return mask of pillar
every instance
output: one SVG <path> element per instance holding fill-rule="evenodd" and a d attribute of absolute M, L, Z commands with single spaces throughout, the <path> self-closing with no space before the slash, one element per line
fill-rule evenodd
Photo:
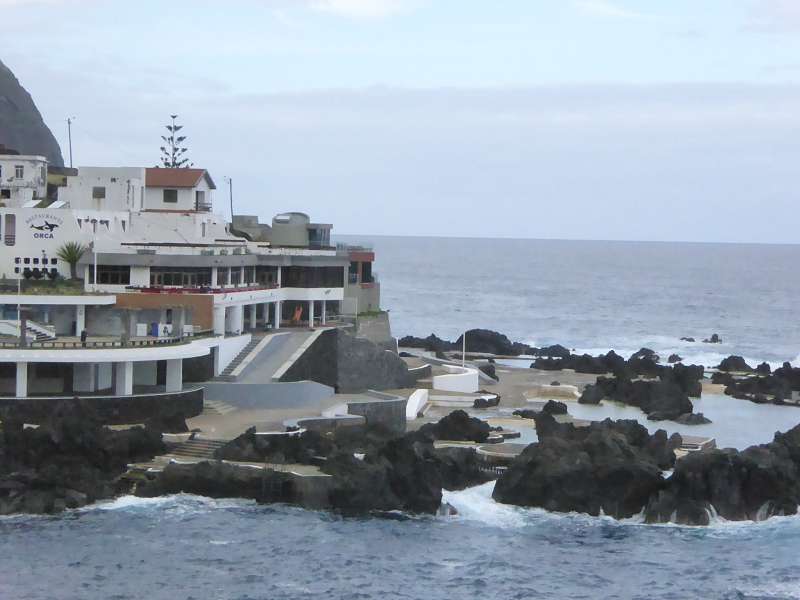
<path fill-rule="evenodd" d="M 19 398 L 26 398 L 28 394 L 28 362 L 16 362 L 16 390 L 15 395 Z"/>
<path fill-rule="evenodd" d="M 225 335 L 225 307 L 221 305 L 213 305 L 213 331 L 215 335 Z"/>
<path fill-rule="evenodd" d="M 248 306 L 249 310 L 249 326 L 250 330 L 255 330 L 257 327 L 257 304 L 252 304 Z"/>
<path fill-rule="evenodd" d="M 212 267 L 211 274 L 211 279 L 210 286 L 215 289 L 218 285 L 218 268 L 216 267 Z"/>
<path fill-rule="evenodd" d="M 274 324 L 274 328 L 276 329 L 280 328 L 281 324 L 282 302 L 277 300 L 275 303 Z"/>
<path fill-rule="evenodd" d="M 236 333 L 236 332 L 241 333 L 244 328 L 244 313 L 242 304 L 235 306 L 231 306 L 229 309 L 231 313 L 231 332 Z"/>
<path fill-rule="evenodd" d="M 73 390 L 76 392 L 92 392 L 96 391 L 96 373 L 96 363 L 74 363 L 73 368 Z"/>
<path fill-rule="evenodd" d="M 321 324 L 324 325 L 326 324 L 327 314 L 327 301 L 323 299 L 322 304 Z"/>
<path fill-rule="evenodd" d="M 166 361 L 166 392 L 174 392 L 181 391 L 182 387 L 182 359 L 170 359 Z"/>
<path fill-rule="evenodd" d="M 115 375 L 115 395 L 120 396 L 128 396 L 133 394 L 133 362 L 129 361 L 114 363 Z"/>
<path fill-rule="evenodd" d="M 312 299 L 310 302 L 309 300 L 309 310 L 308 319 L 309 327 L 313 327 L 314 325 L 314 307 L 315 303 Z"/>
<path fill-rule="evenodd" d="M 277 286 L 279 289 L 282 285 L 282 267 L 278 266 L 277 271 Z"/>
<path fill-rule="evenodd" d="M 82 331 L 85 329 L 85 313 L 86 307 L 83 305 L 77 305 L 76 308 L 76 330 L 75 335 L 80 336 Z"/>
<path fill-rule="evenodd" d="M 269 309 L 270 303 L 266 302 L 265 302 L 262 309 L 263 313 L 263 319 L 264 329 L 268 329 L 270 325 L 269 318 Z"/>

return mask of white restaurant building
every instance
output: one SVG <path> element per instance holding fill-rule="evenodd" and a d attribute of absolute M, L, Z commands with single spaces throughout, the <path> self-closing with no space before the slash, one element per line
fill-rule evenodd
<path fill-rule="evenodd" d="M 213 211 L 214 180 L 205 169 L 109 168 L 48 169 L 45 158 L 4 153 L 0 151 L 0 398 L 88 395 L 127 396 L 150 393 L 178 393 L 186 389 L 184 367 L 203 373 L 195 379 L 218 375 L 250 341 L 249 331 L 292 326 L 312 327 L 324 323 L 367 294 L 362 306 L 377 309 L 379 289 L 370 269 L 375 256 L 369 251 L 331 246 L 330 225 L 313 223 L 302 213 L 277 214 L 270 225 L 258 224 L 256 217 L 236 218 L 237 229 Z M 71 266 L 58 255 L 67 242 L 77 242 L 87 249 L 74 267 L 78 279 L 70 279 Z"/>

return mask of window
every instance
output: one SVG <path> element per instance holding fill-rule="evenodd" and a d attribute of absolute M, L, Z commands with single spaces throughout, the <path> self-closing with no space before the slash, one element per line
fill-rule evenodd
<path fill-rule="evenodd" d="M 106 199 L 106 188 L 102 186 L 96 186 L 92 188 L 92 199 Z"/>
<path fill-rule="evenodd" d="M 42 258 L 41 261 L 43 265 L 49 264 L 48 263 L 49 258 Z"/>
<path fill-rule="evenodd" d="M 11 190 L 9 189 L 3 189 L 1 190 L 0 191 L 0 199 L 10 199 L 11 195 Z"/>
<path fill-rule="evenodd" d="M 33 260 L 33 264 L 39 264 L 39 259 L 38 257 L 34 257 Z"/>
<path fill-rule="evenodd" d="M 24 264 L 30 264 L 30 259 L 29 257 L 25 257 L 24 260 Z"/>
<path fill-rule="evenodd" d="M 15 177 L 16 179 L 20 179 L 24 178 L 24 166 L 20 165 L 16 165 L 15 168 Z"/>
<path fill-rule="evenodd" d="M 56 265 L 57 263 L 57 259 L 55 258 L 51 258 L 50 260 L 50 264 L 52 265 Z"/>
<path fill-rule="evenodd" d="M 20 264 L 21 260 L 21 258 L 19 257 L 15 257 L 15 264 Z"/>
<path fill-rule="evenodd" d="M 178 189 L 163 189 L 163 203 L 178 203 Z"/>
<path fill-rule="evenodd" d="M 120 285 L 130 285 L 130 266 L 119 266 L 97 265 L 97 279 L 99 284 Z M 94 268 L 89 268 L 89 283 L 94 283 Z"/>
<path fill-rule="evenodd" d="M 15 267 L 14 270 L 14 271 L 17 275 L 20 271 L 20 268 L 19 267 Z"/>
<path fill-rule="evenodd" d="M 4 230 L 5 244 L 7 246 L 15 246 L 16 215 L 12 214 L 7 214 L 5 217 L 5 232 Z"/>

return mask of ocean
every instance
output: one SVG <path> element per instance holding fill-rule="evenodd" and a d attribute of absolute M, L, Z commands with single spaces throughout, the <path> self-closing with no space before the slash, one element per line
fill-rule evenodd
<path fill-rule="evenodd" d="M 557 598 L 800 599 L 800 517 L 774 518 L 762 523 L 730 523 L 718 520 L 707 528 L 644 525 L 636 518 L 624 521 L 503 506 L 491 501 L 492 484 L 445 495 L 460 515 L 451 517 L 344 518 L 328 513 L 233 500 L 217 501 L 182 495 L 150 500 L 126 498 L 53 517 L 12 516 L 0 519 L 0 599 L 275 599 L 337 598 L 348 599 Z M 355 236 L 346 241 L 374 244 L 384 307 L 390 310 L 394 334 L 436 335 L 455 339 L 465 328 L 484 327 L 504 332 L 512 339 L 540 345 L 555 343 L 594 353 L 613 349 L 627 355 L 645 345 L 664 355 L 677 351 L 688 361 L 711 365 L 733 352 L 755 362 L 795 361 L 800 353 L 800 323 L 795 316 L 800 294 L 800 246 L 770 246 L 406 238 Z M 755 405 L 721 396 L 701 399 L 697 406 L 715 421 L 708 429 L 722 444 L 739 447 L 770 440 L 774 431 L 800 423 L 800 408 Z M 586 406 L 586 416 L 636 417 L 634 408 Z M 682 335 L 701 339 L 716 332 L 725 340 L 721 345 L 679 342 Z"/>

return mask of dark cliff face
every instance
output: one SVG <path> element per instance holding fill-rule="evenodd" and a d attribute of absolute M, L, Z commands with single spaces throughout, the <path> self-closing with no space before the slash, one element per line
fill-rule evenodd
<path fill-rule="evenodd" d="M 0 144 L 18 151 L 22 154 L 44 155 L 52 166 L 63 166 L 63 159 L 60 148 L 54 136 L 43 120 L 29 93 L 24 89 L 11 71 L 0 60 Z"/>

